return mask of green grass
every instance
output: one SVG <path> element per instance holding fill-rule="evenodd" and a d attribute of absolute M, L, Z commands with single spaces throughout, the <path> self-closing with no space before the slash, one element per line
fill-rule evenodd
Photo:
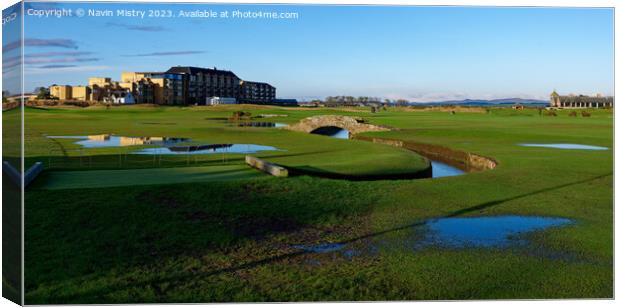
<path fill-rule="evenodd" d="M 103 148 L 82 150 L 80 145 L 74 144 L 75 140 L 65 139 L 50 139 L 45 136 L 115 134 L 123 136 L 158 136 L 191 138 L 195 144 L 234 143 L 267 145 L 277 147 L 280 151 L 265 151 L 253 155 L 294 169 L 339 175 L 360 176 L 392 175 L 416 173 L 428 167 L 428 162 L 421 157 L 405 150 L 399 150 L 365 142 L 341 140 L 280 129 L 233 127 L 226 123 L 212 119 L 229 117 L 232 113 L 230 107 L 210 108 L 160 108 L 132 106 L 123 108 L 61 109 L 26 109 L 27 123 L 25 128 L 26 142 L 26 166 L 39 160 L 54 169 L 104 169 L 149 168 L 165 166 L 187 166 L 188 162 L 185 156 L 178 157 L 164 156 L 164 162 L 156 164 L 152 156 L 129 154 L 137 150 L 135 147 Z M 243 164 L 244 154 L 213 154 L 193 157 L 189 163 L 194 166 L 220 164 L 224 158 L 229 164 Z M 252 106 L 246 106 L 255 115 L 272 112 L 268 107 L 254 110 Z M 276 118 L 287 123 L 299 117 Z"/>
<path fill-rule="evenodd" d="M 94 303 L 361 300 L 521 298 L 519 299 L 613 297 L 613 152 L 522 147 L 518 143 L 574 143 L 613 147 L 612 111 L 594 110 L 591 118 L 569 117 L 567 111 L 560 111 L 557 117 L 539 116 L 537 110 L 492 109 L 488 114 L 384 111 L 375 114 L 318 108 L 309 110 L 268 107 L 228 106 L 216 108 L 122 108 L 107 110 L 28 110 L 26 130 L 32 135 L 116 133 L 130 135 L 160 135 L 190 137 L 219 142 L 261 143 L 289 150 L 260 156 L 291 166 L 305 166 L 346 173 L 399 172 L 414 154 L 386 146 L 261 128 L 233 128 L 200 118 L 225 116 L 237 107 L 253 113 L 288 114 L 274 121 L 290 123 L 315 114 L 346 114 L 365 117 L 369 122 L 397 127 L 401 130 L 365 135 L 437 144 L 490 157 L 499 162 L 495 170 L 437 179 L 361 181 L 331 180 L 305 176 L 285 178 L 260 177 L 208 182 L 181 182 L 174 184 L 46 190 L 38 185 L 47 183 L 45 176 L 26 192 L 26 303 Z M 430 249 L 414 252 L 405 244 L 348 258 L 338 254 L 304 254 L 290 245 L 346 241 L 362 251 L 388 239 L 406 239 L 411 226 L 427 218 L 447 216 L 485 216 L 505 214 L 555 216 L 575 219 L 574 225 L 528 234 L 531 246 L 526 249 Z M 118 168 L 145 168 L 143 179 L 149 177 L 150 167 L 136 163 L 118 164 L 118 154 L 92 151 L 101 164 L 84 172 L 123 172 Z M 27 144 L 31 161 L 46 156 L 47 139 L 35 136 Z M 230 160 L 226 162 L 215 159 L 196 162 L 192 167 L 234 167 L 242 161 Z M 78 161 L 62 158 L 59 172 L 80 169 Z M 143 122 L 173 123 L 145 128 Z M 162 166 L 187 166 L 183 159 Z M 539 255 L 566 255 L 559 258 Z"/>
<path fill-rule="evenodd" d="M 219 166 L 161 168 L 145 169 L 109 170 L 79 171 L 65 171 L 49 172 L 43 175 L 40 181 L 40 188 L 47 189 L 64 189 L 87 188 L 110 187 L 142 185 L 165 184 L 203 182 L 233 180 L 265 177 L 268 176 L 248 166 L 240 165 L 223 165 Z"/>

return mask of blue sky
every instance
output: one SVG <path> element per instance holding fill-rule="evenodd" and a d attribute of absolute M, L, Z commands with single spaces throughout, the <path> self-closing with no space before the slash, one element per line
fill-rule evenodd
<path fill-rule="evenodd" d="M 242 79 L 268 82 L 275 86 L 279 97 L 305 99 L 330 95 L 376 96 L 384 98 L 403 98 L 419 102 L 471 98 L 487 99 L 513 97 L 546 99 L 554 88 L 560 93 L 613 94 L 613 9 L 535 8 L 331 6 L 305 6 L 182 4 L 42 4 L 30 3 L 27 8 L 42 9 L 72 8 L 101 9 L 172 10 L 175 15 L 179 10 L 254 11 L 297 12 L 298 19 L 176 18 L 86 17 L 47 17 L 25 16 L 26 90 L 53 84 L 86 84 L 88 76 L 108 76 L 119 80 L 121 71 L 163 71 L 174 65 L 189 65 L 233 70 Z"/>

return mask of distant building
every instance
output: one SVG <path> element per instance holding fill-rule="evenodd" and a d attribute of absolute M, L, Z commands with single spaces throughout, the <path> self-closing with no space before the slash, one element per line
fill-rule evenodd
<path fill-rule="evenodd" d="M 84 101 L 90 101 L 92 97 L 91 96 L 92 89 L 88 86 L 73 86 L 72 89 L 72 99 Z"/>
<path fill-rule="evenodd" d="M 609 108 L 613 107 L 613 97 L 604 97 L 601 95 L 594 96 L 576 95 L 563 96 L 559 95 L 556 91 L 553 91 L 550 96 L 550 107 L 557 108 Z"/>
<path fill-rule="evenodd" d="M 201 104 L 205 102 L 208 97 L 239 98 L 239 87 L 240 79 L 237 75 L 230 71 L 224 70 L 219 70 L 216 68 L 205 68 L 186 66 L 176 66 L 169 69 L 167 73 L 175 73 L 183 75 L 183 83 L 184 99 L 187 104 Z"/>
<path fill-rule="evenodd" d="M 88 86 L 77 86 L 73 88 L 68 85 L 54 85 L 50 87 L 50 94 L 60 99 L 73 99 L 85 101 L 101 101 L 111 103 L 117 101 L 134 101 L 131 103 L 150 103 L 166 105 L 211 104 L 249 103 L 268 104 L 275 101 L 276 88 L 267 83 L 262 82 L 244 81 L 231 71 L 188 66 L 175 66 L 164 72 L 122 72 L 120 81 L 114 81 L 108 77 L 92 77 L 88 79 Z M 127 92 L 131 94 L 129 99 L 125 98 Z"/>
<path fill-rule="evenodd" d="M 239 99 L 241 103 L 245 103 L 264 104 L 272 103 L 275 99 L 276 93 L 276 88 L 267 83 L 262 82 L 244 81 L 240 81 L 240 87 L 241 93 Z"/>
<path fill-rule="evenodd" d="M 72 99 L 72 87 L 69 85 L 53 85 L 49 87 L 50 93 L 50 95 L 57 98 L 61 100 L 68 100 Z"/>
<path fill-rule="evenodd" d="M 236 98 L 226 97 L 207 97 L 205 105 L 210 105 L 229 104 L 236 104 L 237 102 Z"/>
<path fill-rule="evenodd" d="M 185 104 L 183 86 L 183 77 L 181 74 L 165 72 L 123 72 L 121 75 L 121 81 L 120 85 L 127 89 L 132 91 L 134 95 L 140 103 L 152 103 L 168 105 L 178 105 Z"/>
<path fill-rule="evenodd" d="M 298 106 L 299 104 L 297 100 L 295 99 L 273 99 L 272 103 L 275 105 L 292 106 Z"/>
<path fill-rule="evenodd" d="M 107 77 L 90 77 L 88 80 L 88 86 L 91 87 L 96 86 L 100 87 L 104 87 L 108 86 L 112 84 L 112 82 L 111 78 Z"/>
<path fill-rule="evenodd" d="M 134 104 L 135 100 L 131 92 L 129 91 L 124 91 L 126 92 L 121 92 L 112 94 L 111 97 L 112 103 L 119 104 Z"/>

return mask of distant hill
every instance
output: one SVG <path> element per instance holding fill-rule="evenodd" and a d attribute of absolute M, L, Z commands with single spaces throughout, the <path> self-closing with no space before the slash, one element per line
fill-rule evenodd
<path fill-rule="evenodd" d="M 540 106 L 541 105 L 547 105 L 549 102 L 545 100 L 528 99 L 518 98 L 502 98 L 500 99 L 485 100 L 481 99 L 471 99 L 457 100 L 441 101 L 424 103 L 416 102 L 410 103 L 413 105 L 454 105 L 477 106 L 500 105 L 511 105 L 515 104 L 534 105 Z"/>

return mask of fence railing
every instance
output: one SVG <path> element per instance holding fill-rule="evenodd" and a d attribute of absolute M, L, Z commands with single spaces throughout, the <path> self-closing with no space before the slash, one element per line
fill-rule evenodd
<path fill-rule="evenodd" d="M 185 166 L 216 163 L 220 164 L 243 163 L 243 154 L 230 153 L 225 149 L 220 149 L 221 152 L 195 154 L 188 149 L 186 153 L 178 152 L 171 154 L 164 148 L 160 148 L 154 149 L 147 154 L 138 154 L 140 147 L 131 146 L 123 147 L 107 147 L 104 152 L 89 148 L 62 148 L 53 142 L 47 149 L 46 161 L 42 161 L 45 165 L 46 169 L 67 169 L 110 168 L 143 168 L 169 166 Z"/>

